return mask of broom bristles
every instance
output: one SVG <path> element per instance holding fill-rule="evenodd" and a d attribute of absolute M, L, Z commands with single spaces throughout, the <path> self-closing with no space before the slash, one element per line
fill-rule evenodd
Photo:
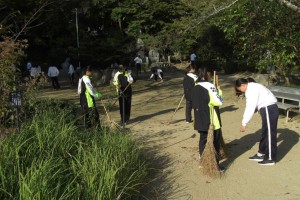
<path fill-rule="evenodd" d="M 202 155 L 201 156 L 200 160 L 200 164 L 202 167 L 202 171 L 204 175 L 207 175 L 214 178 L 217 178 L 221 176 L 221 174 L 219 170 L 219 166 L 216 159 L 216 151 L 214 147 L 213 140 L 213 129 L 211 126 L 208 132 L 207 142 L 204 150 Z"/>
<path fill-rule="evenodd" d="M 220 151 L 219 155 L 220 153 L 219 157 L 220 155 L 220 160 L 228 158 L 229 153 L 227 152 L 229 151 L 227 146 L 221 133 L 220 144 Z"/>

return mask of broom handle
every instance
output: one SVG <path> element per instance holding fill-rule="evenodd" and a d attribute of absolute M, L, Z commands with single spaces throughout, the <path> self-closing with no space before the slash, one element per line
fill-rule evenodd
<path fill-rule="evenodd" d="M 122 92 L 123 93 L 126 91 L 130 84 L 129 82 L 128 84 Z M 119 94 L 118 97 L 115 101 L 112 106 L 114 106 L 118 100 L 119 98 Z"/>
<path fill-rule="evenodd" d="M 108 113 L 105 105 L 101 99 L 100 101 L 104 108 L 106 114 L 109 121 L 111 121 Z"/>
<path fill-rule="evenodd" d="M 177 107 L 174 112 L 178 112 L 177 111 L 179 108 L 183 99 L 185 95 L 183 93 L 183 95 Z"/>
<path fill-rule="evenodd" d="M 216 71 L 214 71 L 213 74 L 213 84 L 216 85 Z"/>
<path fill-rule="evenodd" d="M 216 76 L 216 71 L 214 71 L 213 74 L 213 84 L 217 87 L 216 83 L 217 84 L 218 84 L 217 75 Z M 211 121 L 211 125 L 213 126 L 214 112 L 214 105 L 211 109 L 211 116 L 212 116 L 210 120 Z"/>

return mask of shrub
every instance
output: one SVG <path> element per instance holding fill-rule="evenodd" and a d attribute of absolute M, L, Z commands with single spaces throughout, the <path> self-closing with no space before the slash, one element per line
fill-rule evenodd
<path fill-rule="evenodd" d="M 139 190 L 142 185 L 147 174 L 147 166 L 140 152 L 139 145 L 135 142 L 127 135 L 116 132 L 111 132 L 108 128 L 98 129 L 93 129 L 86 131 L 80 131 L 74 124 L 72 110 L 67 107 L 61 108 L 60 104 L 53 104 L 45 103 L 40 103 L 39 108 L 30 122 L 26 123 L 19 133 L 12 134 L 4 139 L 0 144 L 0 151 L 3 156 L 0 157 L 0 199 L 115 199 L 120 199 L 129 198 L 139 194 Z"/>

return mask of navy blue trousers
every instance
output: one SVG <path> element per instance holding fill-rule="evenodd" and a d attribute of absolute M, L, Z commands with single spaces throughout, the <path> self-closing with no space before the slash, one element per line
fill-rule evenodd
<path fill-rule="evenodd" d="M 279 112 L 277 104 L 275 104 L 259 109 L 262 121 L 261 138 L 259 145 L 259 150 L 258 152 L 265 155 L 265 159 L 269 160 L 273 160 L 276 161 L 277 145 L 277 126 L 279 114 Z"/>
<path fill-rule="evenodd" d="M 191 122 L 192 120 L 192 114 L 191 116 L 192 108 L 192 102 L 188 100 L 186 100 L 186 105 L 185 112 L 186 120 L 187 122 Z"/>

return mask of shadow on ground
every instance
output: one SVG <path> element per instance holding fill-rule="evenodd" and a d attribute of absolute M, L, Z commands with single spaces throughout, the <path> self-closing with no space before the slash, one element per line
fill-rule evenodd
<path fill-rule="evenodd" d="M 229 150 L 229 155 L 228 159 L 222 162 L 221 165 L 228 168 L 235 160 L 236 159 L 246 152 L 250 150 L 256 143 L 260 141 L 260 134 L 261 134 L 260 130 L 256 132 L 251 134 L 248 134 L 244 136 L 239 139 L 234 140 L 228 143 L 227 146 Z M 278 132 L 277 141 L 277 162 L 280 162 L 288 153 L 299 141 L 299 135 L 297 132 L 287 129 L 278 129 L 277 132 Z M 257 149 L 258 151 L 258 147 L 257 145 Z M 248 155 L 251 156 L 253 155 Z"/>

